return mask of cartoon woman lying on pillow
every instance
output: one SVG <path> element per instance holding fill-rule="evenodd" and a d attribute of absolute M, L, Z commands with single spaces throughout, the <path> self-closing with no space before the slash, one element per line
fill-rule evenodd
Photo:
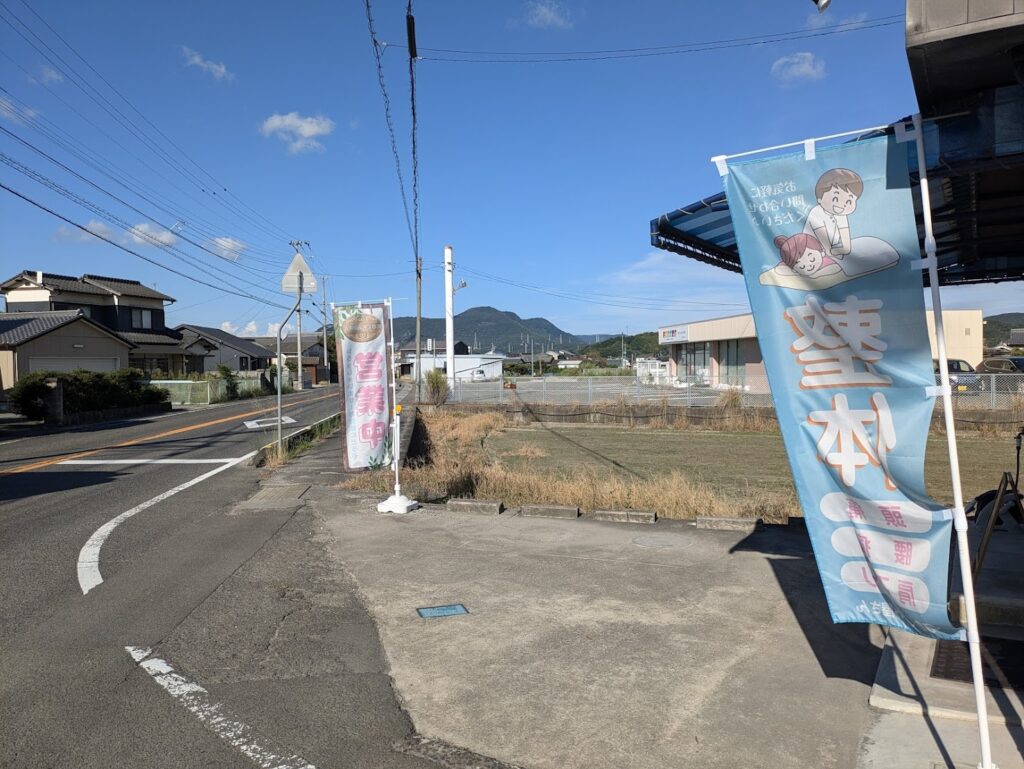
<path fill-rule="evenodd" d="M 804 233 L 800 233 L 789 237 L 781 235 L 775 238 L 774 242 L 780 253 L 780 260 L 778 264 L 760 276 L 760 283 L 767 285 L 781 285 L 785 287 L 810 289 L 823 287 L 845 279 L 845 274 L 836 260 L 825 254 L 825 250 L 815 236 Z"/>

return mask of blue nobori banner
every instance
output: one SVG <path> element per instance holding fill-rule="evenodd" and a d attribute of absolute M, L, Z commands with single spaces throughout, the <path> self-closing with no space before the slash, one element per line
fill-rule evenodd
<path fill-rule="evenodd" d="M 927 497 L 924 484 L 924 454 L 936 394 L 920 271 L 910 264 L 920 253 L 904 143 L 884 137 L 767 159 L 726 162 L 725 187 L 758 336 L 787 452 L 833 621 L 880 623 L 937 638 L 961 638 L 946 611 L 952 513 Z"/>

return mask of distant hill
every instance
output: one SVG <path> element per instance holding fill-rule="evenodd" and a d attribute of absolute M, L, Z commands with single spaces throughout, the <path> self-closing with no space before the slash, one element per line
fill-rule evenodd
<path fill-rule="evenodd" d="M 993 346 L 1009 340 L 1011 328 L 1024 328 L 1024 311 L 1016 313 L 1007 313 L 991 316 L 985 318 L 984 337 L 986 345 Z"/>
<path fill-rule="evenodd" d="M 589 353 L 599 355 L 605 358 L 611 357 L 616 358 L 620 357 L 624 343 L 627 357 L 638 356 L 654 356 L 658 351 L 659 347 L 658 343 L 657 332 L 645 332 L 635 335 L 628 335 L 623 338 L 617 334 L 599 343 L 587 345 L 581 348 L 580 353 L 585 354 Z"/>
<path fill-rule="evenodd" d="M 470 345 L 474 345 L 474 332 L 476 336 L 476 349 L 485 351 L 493 347 L 500 352 L 508 352 L 510 344 L 513 352 L 522 352 L 522 344 L 528 335 L 535 340 L 535 351 L 549 348 L 575 350 L 594 338 L 577 336 L 560 329 L 545 318 L 533 318 L 523 319 L 514 313 L 485 306 L 471 308 L 456 314 L 454 321 L 455 338 Z M 415 340 L 415 317 L 404 316 L 394 318 L 394 330 L 396 341 L 401 345 Z M 426 349 L 426 340 L 431 338 L 443 342 L 445 335 L 444 318 L 423 318 L 421 322 L 421 338 Z"/>

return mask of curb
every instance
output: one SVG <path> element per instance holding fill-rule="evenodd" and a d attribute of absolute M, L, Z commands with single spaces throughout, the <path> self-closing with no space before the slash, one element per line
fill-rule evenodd
<path fill-rule="evenodd" d="M 585 516 L 588 519 L 593 520 L 623 523 L 646 524 L 654 524 L 657 520 L 656 513 L 652 511 L 630 510 L 597 510 Z"/>
<path fill-rule="evenodd" d="M 760 518 L 722 518 L 707 516 L 698 516 L 695 523 L 696 529 L 731 531 L 737 531 L 751 533 L 762 529 L 762 523 Z"/>
<path fill-rule="evenodd" d="M 578 518 L 580 514 L 579 508 L 575 506 L 545 505 L 524 505 L 520 510 L 521 516 L 532 517 L 563 518 L 574 519 Z"/>
<path fill-rule="evenodd" d="M 282 437 L 282 445 L 285 451 L 289 450 L 293 444 L 319 426 L 333 420 L 340 424 L 341 415 L 339 411 L 336 413 L 293 432 Z M 276 440 L 257 449 L 253 457 L 250 462 L 250 466 L 257 467 L 261 467 L 266 463 L 268 455 L 276 449 Z"/>
<path fill-rule="evenodd" d="M 454 498 L 447 501 L 447 509 L 451 512 L 456 512 L 489 515 L 498 515 L 503 511 L 504 507 L 502 501 L 469 499 L 465 498 Z"/>

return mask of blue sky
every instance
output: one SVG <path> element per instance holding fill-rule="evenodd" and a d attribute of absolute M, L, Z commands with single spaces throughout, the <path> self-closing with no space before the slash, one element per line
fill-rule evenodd
<path fill-rule="evenodd" d="M 701 3 L 525 0 L 501 3 L 448 0 L 415 7 L 421 56 L 460 57 L 425 49 L 562 52 L 648 47 L 804 31 L 811 34 L 838 23 L 862 22 L 858 31 L 684 54 L 568 63 L 479 63 L 424 60 L 417 63 L 421 237 L 425 266 L 424 315 L 443 314 L 442 248 L 451 242 L 458 271 L 470 286 L 456 295 L 459 308 L 488 304 L 526 316 L 544 315 L 571 333 L 650 330 L 661 324 L 735 313 L 747 306 L 740 278 L 650 247 L 649 219 L 722 189 L 709 156 L 889 122 L 917 109 L 905 57 L 902 24 L 865 28 L 903 8 L 893 2 L 836 0 L 822 17 L 804 0 Z M 414 313 L 412 257 L 362 3 L 237 1 L 154 3 L 37 1 L 31 7 L 150 122 L 133 112 L 19 0 L 5 0 L 0 15 L 50 55 L 51 62 L 0 21 L 0 124 L 173 230 L 165 230 L 2 134 L 0 151 L 129 224 L 132 234 L 5 165 L 0 167 L 2 183 L 164 265 L 258 298 L 238 297 L 190 281 L 103 243 L 0 190 L 3 273 L 27 269 L 134 277 L 179 299 L 168 311 L 168 323 L 190 322 L 264 334 L 280 314 L 279 276 L 291 256 L 290 237 L 311 242 L 316 272 L 328 273 L 328 301 L 395 296 L 398 314 Z M 383 57 L 406 182 L 411 180 L 404 3 L 378 0 L 372 5 Z M 1019 286 L 948 290 L 949 306 L 984 306 L 988 314 L 1019 309 Z M 141 200 L 40 133 L 63 136 L 150 199 Z M 144 133 L 122 125 L 74 84 L 86 80 Z M 184 250 L 192 263 L 158 248 L 153 240 Z M 64 59 L 59 61 L 18 24 L 22 22 Z M 538 287 L 524 290 L 485 275 Z M 224 185 L 216 198 L 208 174 Z"/>

